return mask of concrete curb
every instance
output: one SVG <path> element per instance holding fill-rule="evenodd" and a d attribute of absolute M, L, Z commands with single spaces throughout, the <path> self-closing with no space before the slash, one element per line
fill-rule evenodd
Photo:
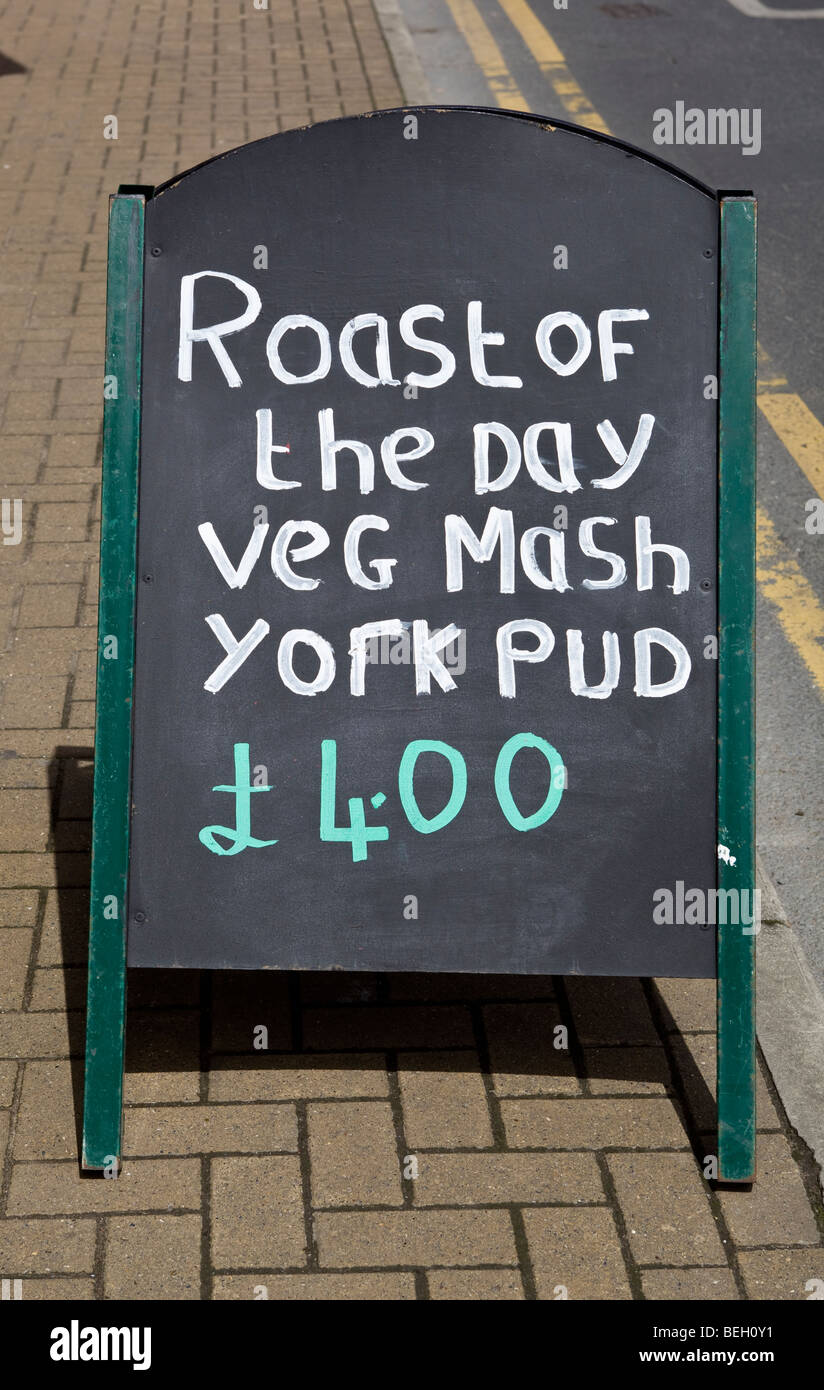
<path fill-rule="evenodd" d="M 396 0 L 373 0 L 374 7 L 390 53 L 406 103 L 410 105 L 430 104 L 433 98 L 430 83 L 426 77 L 411 34 Z"/>
<path fill-rule="evenodd" d="M 757 1035 L 762 1051 L 790 1123 L 810 1149 L 819 1168 L 819 1183 L 824 1185 L 824 1069 L 824 999 L 811 973 L 799 941 L 788 920 L 776 890 L 759 856 L 757 856 L 757 881 L 762 894 L 762 928 L 757 939 Z"/>

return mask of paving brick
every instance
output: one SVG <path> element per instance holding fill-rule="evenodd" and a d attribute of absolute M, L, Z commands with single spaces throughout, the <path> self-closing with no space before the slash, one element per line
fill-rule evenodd
<path fill-rule="evenodd" d="M 654 986 L 663 1006 L 667 1030 L 671 1032 L 691 1033 L 704 1031 L 716 1032 L 716 989 L 714 980 L 690 979 L 655 979 Z"/>
<path fill-rule="evenodd" d="M 6 728 L 28 729 L 50 731 L 59 726 L 59 718 L 64 705 L 69 676 L 73 671 L 78 651 L 96 647 L 96 635 L 90 630 L 54 628 L 20 630 L 14 642 L 4 697 L 3 711 Z M 78 563 L 91 556 L 91 545 L 87 557 L 78 546 L 76 554 L 63 557 L 70 563 Z M 50 732 L 48 742 L 54 750 L 54 735 Z M 49 555 L 56 561 L 52 547 L 48 547 Z M 61 735 L 61 742 L 68 744 L 70 740 Z M 45 738 L 42 747 L 48 747 Z"/>
<path fill-rule="evenodd" d="M 592 1154 L 536 1154 L 532 1153 L 446 1154 L 423 1153 L 418 1158 L 418 1176 L 414 1183 L 414 1201 L 416 1206 L 456 1205 L 485 1206 L 496 1204 L 598 1203 L 606 1200 L 597 1162 Z"/>
<path fill-rule="evenodd" d="M 554 988 L 552 978 L 547 976 L 473 975 L 442 972 L 390 974 L 386 977 L 391 1000 L 405 1002 L 448 1002 L 554 999 Z"/>
<path fill-rule="evenodd" d="M 820 1240 L 815 1218 L 804 1187 L 803 1181 L 785 1136 L 776 1134 L 758 1135 L 756 1152 L 757 1180 L 751 1191 L 736 1189 L 719 1190 L 719 1200 L 733 1240 L 740 1246 L 775 1245 L 779 1246 L 814 1245 Z"/>
<path fill-rule="evenodd" d="M 36 891 L 16 889 L 5 889 L 0 891 L 0 926 L 20 927 L 25 926 L 33 926 L 37 916 L 39 901 L 39 895 Z"/>
<path fill-rule="evenodd" d="M 300 1001 L 303 1005 L 320 1004 L 340 1004 L 373 1002 L 377 999 L 378 975 L 336 971 L 334 972 L 300 973 L 299 980 Z"/>
<path fill-rule="evenodd" d="M 57 736 L 51 729 L 18 729 L 5 734 L 3 740 L 7 741 L 6 760 L 13 757 L 23 760 L 35 760 L 48 762 L 50 772 L 56 769 L 58 763 L 77 756 L 88 757 L 87 748 L 93 737 L 93 730 L 85 731 L 62 728 Z M 55 748 L 55 737 L 59 742 L 59 755 Z M 1 887 L 13 887 L 18 885 L 4 883 Z"/>
<path fill-rule="evenodd" d="M 300 1165 L 297 1157 L 215 1158 L 211 1163 L 211 1256 L 216 1269 L 228 1269 L 234 1266 L 274 1269 L 305 1266 L 306 1256 Z"/>
<path fill-rule="evenodd" d="M 639 1264 L 684 1265 L 715 1265 L 725 1262 L 725 1252 L 693 1154 L 635 1153 L 610 1155 L 607 1161 L 627 1227 L 627 1235 L 634 1256 Z"/>
<path fill-rule="evenodd" d="M 617 1045 L 656 1044 L 659 1040 L 640 981 L 632 978 L 586 977 L 571 976 L 565 982 L 577 1039 L 583 1047 L 601 1044 Z"/>
<path fill-rule="evenodd" d="M 399 1077 L 403 1109 L 405 1138 L 409 1149 L 487 1147 L 492 1145 L 492 1131 L 486 1094 L 477 1054 L 468 1052 L 444 1053 L 402 1054 L 399 1060 Z"/>
<path fill-rule="evenodd" d="M 150 1010 L 142 1013 L 129 1010 L 126 1032 L 126 1069 L 124 1081 L 124 1097 L 127 1104 L 147 1104 L 178 1101 L 198 1101 L 200 1092 L 200 1021 L 198 1012 L 165 1012 Z"/>
<path fill-rule="evenodd" d="M 1 928 L 0 933 L 0 958 L 2 965 L 0 972 L 0 1010 L 18 1010 L 22 1008 L 33 935 L 31 931 L 23 928 Z"/>
<path fill-rule="evenodd" d="M 50 468 L 74 467 L 80 464 L 91 464 L 95 462 L 97 450 L 97 442 L 94 437 L 86 434 L 76 435 L 68 433 L 53 436 L 49 445 L 48 462 Z"/>
<path fill-rule="evenodd" d="M 497 1004 L 485 1008 L 483 1014 L 496 1093 L 503 1096 L 558 1094 L 579 1095 L 582 1089 L 569 1051 L 554 1045 L 564 1037 L 555 1031 L 562 1022 L 557 1004 Z"/>
<path fill-rule="evenodd" d="M 78 1056 L 83 1052 L 80 1037 L 70 1039 L 67 1016 L 59 1013 L 52 1014 L 15 1012 L 0 1014 L 0 1058 L 68 1057 L 71 1053 Z"/>
<path fill-rule="evenodd" d="M 632 1296 L 612 1212 L 602 1207 L 555 1207 L 539 1209 L 525 1209 L 523 1216 L 538 1299 L 553 1300 L 566 1296 L 570 1300 L 595 1299 L 624 1300 Z"/>
<path fill-rule="evenodd" d="M 515 1271 L 504 1269 L 480 1270 L 439 1270 L 428 1272 L 428 1284 L 430 1296 L 433 1300 L 466 1301 L 518 1301 L 524 1298 L 523 1284 L 520 1275 Z"/>
<path fill-rule="evenodd" d="M 18 1064 L 14 1061 L 0 1061 L 0 1107 L 6 1107 L 12 1104 L 16 1079 L 18 1068 Z"/>
<path fill-rule="evenodd" d="M 44 406 L 43 395 L 39 392 L 13 391 L 9 392 L 6 408 L 6 419 L 10 421 L 40 416 L 43 412 Z"/>
<path fill-rule="evenodd" d="M 668 1268 L 644 1270 L 641 1276 L 644 1297 L 649 1300 L 726 1301 L 734 1301 L 740 1298 L 734 1277 L 729 1267 L 719 1265 L 696 1269 L 676 1269 Z"/>
<path fill-rule="evenodd" d="M 29 1008 L 32 1012 L 85 1008 L 86 999 L 87 969 L 77 967 L 35 969 Z"/>
<path fill-rule="evenodd" d="M 82 1094 L 82 1062 L 56 1061 L 28 1061 L 25 1065 L 14 1143 L 15 1159 L 66 1158 L 76 1156 L 78 1149 L 78 1126 Z"/>
<path fill-rule="evenodd" d="M 36 342 L 24 347 L 20 355 L 20 364 L 30 364 L 35 368 L 62 363 L 65 355 L 65 344 L 59 340 L 51 342 Z"/>
<path fill-rule="evenodd" d="M 260 1054 L 255 1058 L 229 1057 L 213 1057 L 209 1080 L 209 1100 L 216 1101 L 371 1098 L 388 1095 L 388 1079 L 382 1058 L 366 1054 L 282 1055 L 270 1058 Z"/>
<path fill-rule="evenodd" d="M 513 1230 L 508 1212 L 496 1209 L 460 1211 L 401 1211 L 317 1213 L 314 1224 L 321 1265 L 334 1268 L 387 1266 L 392 1267 L 466 1266 L 495 1264 L 515 1266 L 517 1261 Z"/>
<path fill-rule="evenodd" d="M 82 852 L 87 853 L 91 846 L 91 825 L 89 821 L 57 819 L 53 828 L 53 847 L 56 852 Z"/>
<path fill-rule="evenodd" d="M 29 550 L 24 551 L 9 578 L 15 585 L 15 592 L 22 596 L 30 584 L 59 585 L 69 584 L 79 586 L 85 584 L 89 587 L 88 565 L 75 556 L 75 562 L 63 561 L 50 564 L 47 549 L 33 559 Z M 50 494 L 52 490 L 59 491 L 51 479 L 40 484 L 25 489 L 27 496 Z M 43 645 L 33 632 L 20 629 L 16 638 L 21 641 L 30 641 Z M 17 667 L 16 650 L 8 662 L 9 674 L 21 674 Z M 94 469 L 84 481 L 84 487 L 98 482 L 98 475 Z M 64 646 L 68 646 L 73 639 L 72 634 L 60 631 L 59 636 Z M 33 675 L 37 672 L 32 667 L 27 673 Z"/>
<path fill-rule="evenodd" d="M 18 474 L 19 470 L 31 467 L 37 470 L 41 464 L 47 441 L 44 437 L 30 436 L 7 441 L 4 447 L 4 467 L 8 483 L 18 481 Z"/>
<path fill-rule="evenodd" d="M 17 1218 L 0 1221 L 0 1269 L 5 1277 L 17 1277 L 32 1274 L 91 1272 L 94 1266 L 96 1241 L 96 1221 L 89 1219 L 55 1218 L 51 1219 L 34 1219 Z"/>
<path fill-rule="evenodd" d="M 193 1300 L 201 1297 L 201 1221 L 198 1215 L 124 1216 L 109 1217 L 106 1222 L 104 1280 L 104 1297 L 108 1299 L 167 1300 Z"/>
<path fill-rule="evenodd" d="M 3 825 L 3 852 L 16 851 L 42 852 L 46 847 L 50 834 L 50 795 L 47 789 L 20 789 L 0 792 L 0 821 Z"/>
<path fill-rule="evenodd" d="M 22 677 L 10 677 L 3 682 L 2 698 L 0 702 L 0 727 L 7 729 L 58 729 L 62 721 L 67 689 L 67 679 L 62 676 L 42 676 L 36 682 Z"/>
<path fill-rule="evenodd" d="M 76 1160 L 64 1162 L 17 1162 L 13 1165 L 7 1210 L 10 1215 L 64 1215 L 101 1212 L 167 1211 L 200 1208 L 200 1161 L 196 1159 L 136 1159 L 125 1162 L 118 1178 L 108 1180 L 100 1176 L 80 1176 Z"/>
<path fill-rule="evenodd" d="M 384 1101 L 346 1102 L 331 1101 L 310 1104 L 307 1108 L 312 1202 L 315 1207 L 402 1205 L 403 1193 L 393 1117 L 389 1103 Z"/>
<path fill-rule="evenodd" d="M 95 1283 L 92 1274 L 84 1277 L 69 1278 L 61 1277 L 24 1279 L 22 1283 L 22 1301 L 90 1301 L 95 1299 Z"/>
<path fill-rule="evenodd" d="M 217 1052 L 253 1052 L 255 1029 L 262 1024 L 268 1031 L 268 1046 L 270 1050 L 291 1048 L 291 1015 L 287 978 L 278 972 L 222 971 L 213 973 L 212 1024 L 211 1048 Z"/>
<path fill-rule="evenodd" d="M 64 584 L 35 584 L 27 587 L 24 593 L 18 621 L 21 628 L 38 627 L 73 626 L 76 620 L 80 591 L 80 585 Z"/>
<path fill-rule="evenodd" d="M 73 697 L 79 700 L 91 700 L 95 698 L 96 688 L 96 653 L 89 651 L 78 653 L 73 690 Z M 87 776 L 84 779 L 84 801 L 81 809 L 73 811 L 74 814 L 91 814 L 92 778 Z M 63 812 L 61 807 L 61 814 L 68 814 L 67 810 Z"/>
<path fill-rule="evenodd" d="M 687 1148 L 687 1137 L 674 1106 L 670 1101 L 655 1098 L 631 1100 L 571 1099 L 540 1099 L 502 1100 L 501 1109 L 509 1145 L 514 1148 L 583 1149 L 610 1148 Z"/>
<path fill-rule="evenodd" d="M 422 1006 L 368 1007 L 349 1006 L 344 1008 L 308 1009 L 304 1015 L 304 1046 L 312 1048 L 334 1050 L 344 1048 L 364 1049 L 437 1048 L 472 1045 L 474 1041 L 470 1016 L 467 1010 L 459 1006 L 444 1005 L 430 1008 Z"/>
<path fill-rule="evenodd" d="M 824 1291 L 824 1248 L 808 1249 L 762 1250 L 740 1251 L 739 1262 L 748 1297 L 754 1300 L 820 1300 Z"/>
<path fill-rule="evenodd" d="M 287 1104 L 274 1105 L 252 1104 L 214 1106 L 192 1105 L 132 1107 L 126 1109 L 124 1123 L 124 1154 L 130 1156 L 150 1156 L 237 1152 L 242 1153 L 297 1151 L 297 1125 L 294 1107 Z"/>
<path fill-rule="evenodd" d="M 93 701 L 80 701 L 72 698 L 68 719 L 68 727 L 75 729 L 90 729 L 94 726 L 95 708 Z"/>
<path fill-rule="evenodd" d="M 86 965 L 89 922 L 89 896 L 87 887 L 79 887 L 68 889 L 49 889 L 45 907 L 38 964 L 42 966 L 69 964 Z"/>
<path fill-rule="evenodd" d="M 38 507 L 35 536 L 38 541 L 58 540 L 64 542 L 68 540 L 82 540 L 86 537 L 89 519 L 89 509 L 86 503 L 44 503 Z"/>
<path fill-rule="evenodd" d="M 201 971 L 181 969 L 158 970 L 133 968 L 127 971 L 127 997 L 131 1011 L 153 1010 L 164 1011 L 175 1008 L 200 1009 L 200 996 Z"/>
<path fill-rule="evenodd" d="M 623 1047 L 589 1048 L 584 1051 L 585 1066 L 591 1094 L 595 1096 L 624 1095 L 664 1095 L 673 1083 L 663 1046 Z"/>
<path fill-rule="evenodd" d="M 274 1274 L 263 1272 L 252 1275 L 220 1275 L 215 1277 L 212 1297 L 217 1300 L 239 1300 L 254 1299 L 314 1301 L 377 1301 L 414 1300 L 416 1296 L 414 1274 L 387 1272 L 378 1273 L 361 1272 L 351 1273 Z"/>
<path fill-rule="evenodd" d="M 77 879 L 88 882 L 88 862 L 86 856 L 56 855 L 52 853 L 17 853 L 0 854 L 0 886 L 11 886 L 22 881 L 32 885 L 47 887 L 56 885 L 61 874 L 69 873 Z"/>
<path fill-rule="evenodd" d="M 62 760 L 62 784 L 60 790 L 59 808 L 58 812 L 61 819 L 72 818 L 90 818 L 92 813 L 93 799 L 93 761 L 79 758 L 66 758 Z M 77 698 L 77 683 L 73 693 Z"/>

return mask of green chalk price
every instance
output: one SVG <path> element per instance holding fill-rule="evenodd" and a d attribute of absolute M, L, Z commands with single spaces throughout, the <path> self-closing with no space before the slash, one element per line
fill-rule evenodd
<path fill-rule="evenodd" d="M 566 784 L 566 770 L 560 754 L 545 738 L 524 731 L 509 738 L 500 749 L 494 769 L 493 782 L 498 804 L 508 824 L 519 833 L 534 830 L 545 824 L 558 810 Z M 430 835 L 446 827 L 461 813 L 468 791 L 468 773 L 465 758 L 458 749 L 440 740 L 416 739 L 405 746 L 398 768 L 398 791 L 402 809 L 411 828 L 421 834 Z M 337 772 L 337 741 L 328 738 L 321 743 L 320 805 L 319 829 L 320 841 L 350 845 L 353 863 L 366 861 L 370 844 L 390 839 L 389 826 L 368 823 L 364 796 L 348 797 L 348 824 L 336 824 Z M 235 783 L 215 785 L 211 790 L 235 795 L 236 826 L 212 825 L 201 828 L 199 838 L 204 847 L 218 855 L 234 855 L 248 848 L 267 848 L 279 843 L 274 839 L 259 839 L 251 835 L 251 793 L 273 791 L 271 786 L 256 787 L 251 784 L 249 744 L 234 744 Z M 536 749 L 547 762 L 548 788 L 542 806 L 526 817 L 517 806 L 511 787 L 512 766 L 518 753 L 526 749 Z M 420 758 L 436 756 L 444 760 L 451 774 L 451 787 L 444 805 L 434 816 L 424 816 L 415 794 L 415 774 Z M 372 808 L 378 810 L 386 800 L 386 794 L 378 791 L 369 798 Z M 228 847 L 222 847 L 219 836 L 228 840 Z"/>

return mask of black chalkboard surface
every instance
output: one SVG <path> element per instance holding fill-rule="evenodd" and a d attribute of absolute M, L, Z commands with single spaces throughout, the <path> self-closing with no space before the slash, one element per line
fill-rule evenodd
<path fill-rule="evenodd" d="M 655 921 L 656 892 L 716 887 L 717 539 L 718 201 L 710 191 L 610 141 L 513 114 L 437 108 L 351 118 L 265 139 L 218 158 L 154 192 L 146 213 L 128 957 L 130 965 L 714 976 L 715 931 Z"/>

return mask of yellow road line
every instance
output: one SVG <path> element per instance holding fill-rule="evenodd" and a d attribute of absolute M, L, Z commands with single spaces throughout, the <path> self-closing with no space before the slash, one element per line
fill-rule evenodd
<path fill-rule="evenodd" d="M 463 35 L 499 106 L 504 108 L 528 111 L 529 105 L 517 85 L 506 63 L 502 52 L 473 0 L 447 0 L 448 6 L 459 29 Z"/>
<path fill-rule="evenodd" d="M 762 593 L 773 606 L 782 629 L 801 656 L 820 691 L 824 695 L 824 609 L 795 559 L 781 542 L 771 520 L 763 508 L 757 508 L 757 580 Z"/>
<path fill-rule="evenodd" d="M 783 445 L 794 459 L 818 495 L 824 500 L 824 427 L 799 396 L 790 392 L 758 394 L 759 407 Z"/>
<path fill-rule="evenodd" d="M 757 387 L 759 391 L 769 388 L 776 389 L 788 388 L 788 382 L 786 378 L 778 374 L 769 356 L 759 341 L 757 347 Z"/>
<path fill-rule="evenodd" d="M 563 54 L 543 24 L 525 0 L 499 0 L 499 4 L 521 36 L 542 71 L 548 78 L 565 111 L 579 124 L 604 134 L 610 134 L 608 127 L 569 71 Z"/>
<path fill-rule="evenodd" d="M 768 354 L 758 343 L 758 366 L 757 403 L 763 415 L 819 496 L 824 500 L 824 427 L 799 395 L 788 391 L 789 384 L 786 378 L 778 374 Z"/>

